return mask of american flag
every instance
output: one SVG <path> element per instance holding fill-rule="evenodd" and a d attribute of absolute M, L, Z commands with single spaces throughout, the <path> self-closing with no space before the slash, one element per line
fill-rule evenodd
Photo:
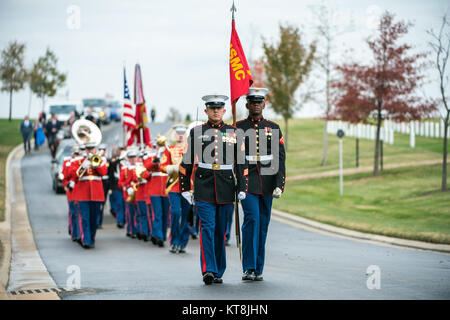
<path fill-rule="evenodd" d="M 132 103 L 131 103 L 129 91 L 126 78 L 125 69 L 124 67 L 124 104 L 123 117 L 122 115 L 123 121 L 123 126 L 127 128 L 128 130 L 137 128 L 136 127 L 135 114 L 135 109 Z"/>

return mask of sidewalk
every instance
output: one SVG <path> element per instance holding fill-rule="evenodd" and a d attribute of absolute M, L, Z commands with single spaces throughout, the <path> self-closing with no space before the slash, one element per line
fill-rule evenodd
<path fill-rule="evenodd" d="M 23 145 L 19 145 L 11 151 L 7 159 L 6 166 L 6 180 L 5 221 L 0 224 L 0 231 L 2 243 L 4 247 L 4 255 L 1 263 L 0 276 L 0 300 L 7 299 L 15 300 L 28 299 L 48 300 L 59 299 L 59 296 L 54 292 L 47 292 L 18 295 L 13 295 L 6 293 L 12 289 L 23 291 L 37 289 L 51 289 L 56 287 L 56 285 L 51 277 L 42 261 L 34 241 L 33 233 L 29 222 L 25 198 L 22 181 L 20 161 L 24 155 Z M 12 271 L 14 271 L 14 279 L 11 279 Z M 15 287 L 11 288 L 13 282 Z"/>

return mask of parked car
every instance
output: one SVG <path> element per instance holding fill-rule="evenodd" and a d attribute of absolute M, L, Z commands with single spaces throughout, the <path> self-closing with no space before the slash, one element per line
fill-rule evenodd
<path fill-rule="evenodd" d="M 55 101 L 47 103 L 45 110 L 47 114 L 56 114 L 58 121 L 60 121 L 62 125 L 61 128 L 63 133 L 59 134 L 65 138 L 71 138 L 70 126 L 67 121 L 68 121 L 70 117 L 72 112 L 76 112 L 81 115 L 83 108 L 81 101 L 71 100 L 63 100 L 61 101 Z"/>
<path fill-rule="evenodd" d="M 53 190 L 57 193 L 64 193 L 64 189 L 62 183 L 62 168 L 64 160 L 68 157 L 71 157 L 72 151 L 71 152 L 72 146 L 77 143 L 72 139 L 62 141 L 58 147 L 58 150 L 55 156 L 55 160 L 52 160 L 51 171 L 52 186 Z"/>
<path fill-rule="evenodd" d="M 83 106 L 84 112 L 83 112 L 86 116 L 88 108 L 92 108 L 95 117 L 99 116 L 98 117 L 103 124 L 109 124 L 111 120 L 110 115 L 110 109 L 107 105 L 106 99 L 100 98 L 86 98 L 88 99 L 83 99 Z"/>
<path fill-rule="evenodd" d="M 112 101 L 108 103 L 110 107 L 110 117 L 111 121 L 115 121 L 117 122 L 121 121 L 122 115 L 122 104 L 118 101 Z"/>

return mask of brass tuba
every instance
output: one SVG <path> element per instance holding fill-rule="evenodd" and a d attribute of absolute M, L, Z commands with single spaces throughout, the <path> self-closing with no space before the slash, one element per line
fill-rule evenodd
<path fill-rule="evenodd" d="M 102 138 L 102 134 L 100 130 L 96 124 L 91 121 L 84 119 L 79 119 L 74 122 L 72 126 L 71 132 L 74 139 L 78 144 L 93 144 L 97 147 L 101 142 Z M 89 159 L 93 168 L 98 166 L 102 163 L 102 159 L 100 154 L 93 154 Z M 82 177 L 85 173 L 86 169 L 81 167 L 77 171 L 78 177 Z"/>

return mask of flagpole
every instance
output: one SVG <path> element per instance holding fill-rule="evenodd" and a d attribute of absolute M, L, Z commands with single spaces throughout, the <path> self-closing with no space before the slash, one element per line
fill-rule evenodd
<path fill-rule="evenodd" d="M 235 197 L 235 228 L 236 240 L 236 244 L 239 249 L 239 254 L 241 262 L 242 260 L 242 247 L 241 242 L 239 214 L 239 202 L 237 194 L 238 194 L 238 190 L 236 188 Z M 231 101 L 232 107 L 233 126 L 235 127 L 236 125 L 236 106 L 237 98 L 235 101 Z M 233 4 L 231 9 L 232 15 L 232 25 L 235 19 L 234 13 L 237 11 L 233 0 Z M 234 165 L 234 173 L 236 177 L 236 165 Z"/>
<path fill-rule="evenodd" d="M 122 119 L 123 136 L 123 142 L 122 147 L 125 148 L 126 146 L 126 129 L 124 125 L 124 121 L 123 116 L 124 112 L 122 112 Z M 126 74 L 126 70 L 125 68 L 126 64 L 124 59 L 123 61 L 124 79 L 124 86 L 125 84 Z M 125 106 L 122 106 L 122 110 L 124 107 Z M 125 91 L 125 88 L 124 89 Z"/>

